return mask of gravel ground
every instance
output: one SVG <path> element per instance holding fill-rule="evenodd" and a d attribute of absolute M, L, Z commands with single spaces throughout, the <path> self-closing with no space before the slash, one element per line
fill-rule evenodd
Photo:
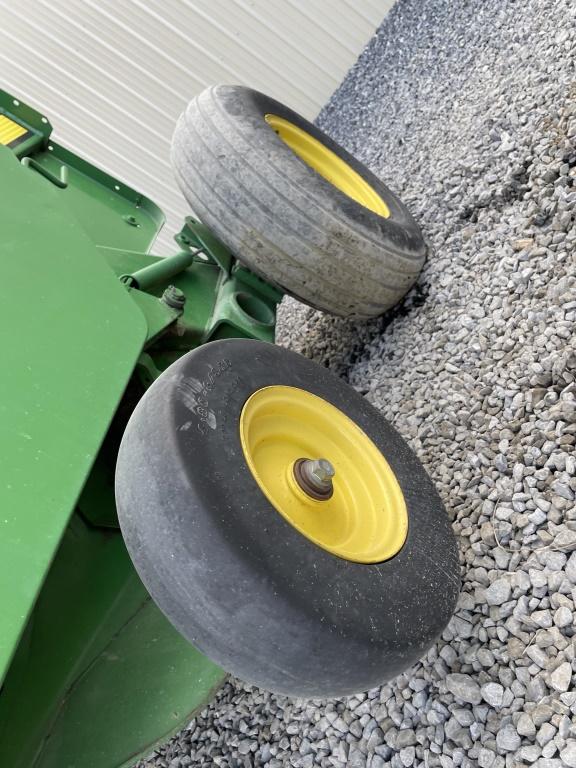
<path fill-rule="evenodd" d="M 426 766 L 576 768 L 575 612 L 576 590 L 576 351 L 573 334 L 576 317 L 576 72 L 576 5 L 568 0 L 400 1 L 320 117 L 319 124 L 399 191 L 422 226 L 431 252 L 419 284 L 396 311 L 367 325 L 333 319 L 289 301 L 282 309 L 279 341 L 333 368 L 378 407 L 412 445 L 439 488 L 459 537 L 463 569 L 463 590 L 457 613 L 440 641 L 419 664 L 394 681 L 364 695 L 328 702 L 291 701 L 231 682 L 212 705 L 146 766 L 235 766 L 367 768 Z"/>

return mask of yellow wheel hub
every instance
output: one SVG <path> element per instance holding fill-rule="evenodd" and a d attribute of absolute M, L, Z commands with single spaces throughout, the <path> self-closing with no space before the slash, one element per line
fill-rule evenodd
<path fill-rule="evenodd" d="M 389 559 L 399 552 L 407 536 L 408 520 L 404 497 L 395 475 L 379 450 L 365 433 L 344 413 L 324 399 L 300 389 L 287 386 L 269 386 L 256 391 L 245 403 L 240 417 L 240 438 L 246 461 L 261 490 L 279 513 L 302 534 L 322 548 L 342 558 L 361 563 L 376 563 Z M 332 481 L 333 492 L 329 498 L 320 500 L 310 496 L 297 481 L 294 468 L 300 458 L 315 459 L 323 457 L 335 469 Z"/>
<path fill-rule="evenodd" d="M 265 115 L 266 121 L 298 157 L 335 187 L 358 203 L 384 218 L 388 218 L 390 214 L 388 206 L 369 184 L 347 163 L 331 150 L 311 135 L 294 124 L 283 118 L 272 114 Z"/>

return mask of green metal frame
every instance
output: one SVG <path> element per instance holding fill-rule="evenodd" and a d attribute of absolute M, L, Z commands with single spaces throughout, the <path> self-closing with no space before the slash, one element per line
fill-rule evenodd
<path fill-rule="evenodd" d="M 0 384 L 0 605 L 0 765 L 4 768 L 118 768 L 130 765 L 181 726 L 207 702 L 226 674 L 182 639 L 151 601 L 133 568 L 118 527 L 113 490 L 115 460 L 124 425 L 141 394 L 164 369 L 188 350 L 217 338 L 242 337 L 273 341 L 276 307 L 283 294 L 244 268 L 205 226 L 189 217 L 175 239 L 180 250 L 166 259 L 148 253 L 164 220 L 161 210 L 142 195 L 51 141 L 51 125 L 43 115 L 0 91 L 0 112 L 26 127 L 28 133 L 12 146 L 0 148 L 0 181 L 4 192 L 0 209 L 0 274 L 6 289 L 0 308 L 0 339 L 5 375 Z"/>

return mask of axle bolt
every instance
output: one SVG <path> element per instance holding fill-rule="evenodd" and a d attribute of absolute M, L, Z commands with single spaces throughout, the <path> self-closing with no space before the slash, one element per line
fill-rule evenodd
<path fill-rule="evenodd" d="M 185 294 L 178 288 L 170 284 L 164 291 L 161 298 L 161 301 L 173 309 L 182 311 L 186 300 Z"/>
<path fill-rule="evenodd" d="M 335 475 L 335 470 L 332 464 L 326 459 L 322 458 L 313 460 L 301 458 L 297 460 L 294 465 L 294 476 L 301 489 L 308 495 L 317 500 L 328 500 L 333 494 L 333 488 L 332 479 Z"/>
<path fill-rule="evenodd" d="M 331 463 L 325 459 L 318 459 L 307 462 L 311 478 L 315 479 L 320 484 L 331 484 L 331 481 L 335 474 L 335 471 Z"/>

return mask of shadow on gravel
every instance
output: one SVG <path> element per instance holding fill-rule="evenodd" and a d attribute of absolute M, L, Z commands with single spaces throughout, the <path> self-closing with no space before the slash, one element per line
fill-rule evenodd
<path fill-rule="evenodd" d="M 300 315 L 297 332 L 291 329 L 289 334 L 285 335 L 282 321 L 277 343 L 290 348 L 328 368 L 346 381 L 351 368 L 365 357 L 366 348 L 383 335 L 388 327 L 395 319 L 408 316 L 412 311 L 425 303 L 427 296 L 426 286 L 419 281 L 409 292 L 402 302 L 380 317 L 367 320 L 335 317 L 299 304 L 297 310 Z M 285 310 L 291 317 L 295 308 L 291 306 Z"/>

